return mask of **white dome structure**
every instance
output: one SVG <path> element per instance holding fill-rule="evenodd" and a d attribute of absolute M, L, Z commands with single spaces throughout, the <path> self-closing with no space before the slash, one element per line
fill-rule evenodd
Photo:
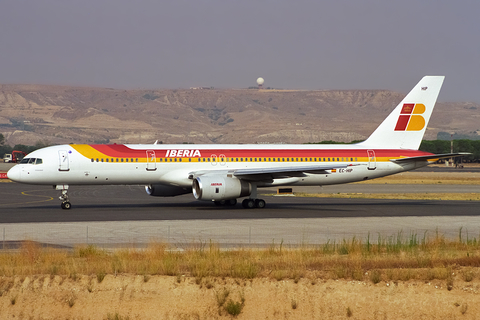
<path fill-rule="evenodd" d="M 262 89 L 263 88 L 264 80 L 262 77 L 260 77 L 257 79 L 258 89 Z"/>

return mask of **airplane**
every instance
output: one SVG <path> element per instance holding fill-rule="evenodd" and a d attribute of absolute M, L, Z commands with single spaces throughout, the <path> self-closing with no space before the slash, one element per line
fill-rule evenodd
<path fill-rule="evenodd" d="M 233 206 L 237 204 L 237 199 L 246 197 L 242 202 L 243 208 L 264 208 L 267 202 L 257 197 L 257 188 L 284 186 L 317 186 L 347 183 L 377 178 L 423 167 L 440 159 L 463 155 L 468 153 L 434 154 L 418 150 L 445 76 L 425 76 L 419 82 L 365 141 L 349 145 L 235 145 L 231 144 L 217 145 L 112 144 L 104 145 L 71 144 L 46 147 L 32 152 L 7 172 L 8 178 L 16 182 L 38 185 L 51 185 L 60 192 L 61 208 L 68 209 L 72 207 L 68 194 L 68 187 L 78 185 L 145 185 L 146 193 L 151 196 L 169 197 L 190 193 L 198 200 L 211 201 L 220 206 Z"/>

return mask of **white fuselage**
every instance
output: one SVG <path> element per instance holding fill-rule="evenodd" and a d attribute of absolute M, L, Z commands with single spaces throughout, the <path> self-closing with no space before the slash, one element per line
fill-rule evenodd
<path fill-rule="evenodd" d="M 353 182 L 376 178 L 427 165 L 428 161 L 420 161 L 402 165 L 391 162 L 390 159 L 426 153 L 414 150 L 373 150 L 361 149 L 354 145 L 179 145 L 113 145 L 128 148 L 127 152 L 118 152 L 113 155 L 103 152 L 84 150 L 85 145 L 60 145 L 37 150 L 28 155 L 25 159 L 41 159 L 41 163 L 20 163 L 9 171 L 8 176 L 15 181 L 32 184 L 53 185 L 113 185 L 128 184 L 137 185 L 160 184 L 185 187 L 192 187 L 191 173 L 213 172 L 226 174 L 241 169 L 250 169 L 300 167 L 307 165 L 326 164 L 341 169 L 333 169 L 322 172 L 306 173 L 296 176 L 275 178 L 270 181 L 258 181 L 257 187 L 289 185 L 326 185 Z M 136 154 L 128 153 L 133 150 Z"/>

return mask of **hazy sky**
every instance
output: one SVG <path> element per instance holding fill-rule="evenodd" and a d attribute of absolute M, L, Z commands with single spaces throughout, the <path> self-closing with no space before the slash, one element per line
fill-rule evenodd
<path fill-rule="evenodd" d="M 235 87 L 243 88 L 255 85 L 259 75 L 265 78 L 265 86 L 296 89 L 388 89 L 406 93 L 425 75 L 446 75 L 446 80 L 440 96 L 441 101 L 473 101 L 480 104 L 480 1 L 422 0 L 383 1 L 366 0 L 336 1 L 272 0 L 174 0 L 168 1 L 150 0 L 0 0 L 0 83 L 25 83 L 93 86 L 121 88 L 187 88 L 193 86 Z"/>

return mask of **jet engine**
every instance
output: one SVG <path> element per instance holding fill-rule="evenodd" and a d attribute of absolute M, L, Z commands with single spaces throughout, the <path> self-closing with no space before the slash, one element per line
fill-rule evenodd
<path fill-rule="evenodd" d="M 241 197 L 249 196 L 251 193 L 251 185 L 247 182 L 236 178 L 219 175 L 204 175 L 206 176 L 201 176 L 194 179 L 192 188 L 194 197 L 198 200 L 203 200 L 208 201 L 215 200 L 213 201 L 235 199 Z"/>
<path fill-rule="evenodd" d="M 152 196 L 167 197 L 171 197 L 189 193 L 193 192 L 192 191 L 191 189 L 182 187 L 165 185 L 159 184 L 154 184 L 150 185 L 146 185 L 145 187 L 146 193 Z"/>

